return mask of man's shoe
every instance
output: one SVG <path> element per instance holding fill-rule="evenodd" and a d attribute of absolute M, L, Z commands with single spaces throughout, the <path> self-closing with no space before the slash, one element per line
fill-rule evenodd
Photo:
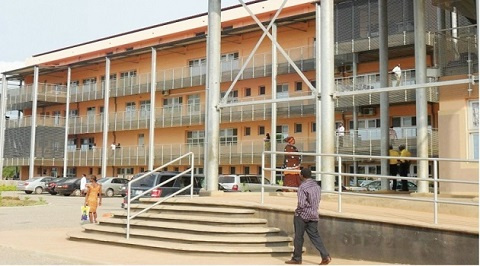
<path fill-rule="evenodd" d="M 302 261 L 299 261 L 291 259 L 292 260 L 285 261 L 285 264 L 302 264 Z"/>
<path fill-rule="evenodd" d="M 330 256 L 325 257 L 327 258 L 322 259 L 322 260 L 320 264 L 321 265 L 325 265 L 329 264 L 332 260 Z"/>

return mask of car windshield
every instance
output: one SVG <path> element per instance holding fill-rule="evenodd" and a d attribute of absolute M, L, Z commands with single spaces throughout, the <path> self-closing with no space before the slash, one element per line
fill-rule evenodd
<path fill-rule="evenodd" d="M 220 176 L 218 182 L 221 183 L 234 183 L 234 177 L 232 176 Z"/>

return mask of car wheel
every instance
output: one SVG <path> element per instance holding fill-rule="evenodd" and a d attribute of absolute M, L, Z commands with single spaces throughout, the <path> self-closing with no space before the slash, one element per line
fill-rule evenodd
<path fill-rule="evenodd" d="M 77 189 L 73 191 L 75 192 L 71 193 L 75 196 L 80 196 L 81 195 L 81 191 Z"/>
<path fill-rule="evenodd" d="M 121 194 L 122 197 L 126 197 L 126 194 Z"/>
<path fill-rule="evenodd" d="M 282 192 L 282 190 L 281 189 L 277 189 L 276 192 Z"/>
<path fill-rule="evenodd" d="M 114 195 L 114 191 L 112 189 L 108 189 L 106 192 L 106 196 L 109 197 L 113 197 Z"/>
<path fill-rule="evenodd" d="M 65 196 L 70 196 L 70 194 L 66 193 L 67 194 L 62 194 Z"/>
<path fill-rule="evenodd" d="M 43 188 L 42 187 L 39 187 L 35 188 L 35 193 L 37 194 L 41 194 L 43 192 Z"/>
<path fill-rule="evenodd" d="M 32 194 L 33 191 L 25 191 L 26 194 Z"/>
<path fill-rule="evenodd" d="M 56 195 L 58 193 L 54 192 L 48 192 L 52 195 Z"/>

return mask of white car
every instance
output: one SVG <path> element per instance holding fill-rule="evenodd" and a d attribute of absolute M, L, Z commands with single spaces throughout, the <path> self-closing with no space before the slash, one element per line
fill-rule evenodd
<path fill-rule="evenodd" d="M 46 191 L 46 182 L 48 182 L 55 179 L 54 177 L 34 177 L 34 178 L 23 181 L 18 182 L 17 185 L 17 190 L 22 191 L 23 191 L 27 194 L 31 194 L 35 191 L 35 194 L 40 194 Z"/>
<path fill-rule="evenodd" d="M 218 183 L 222 186 L 228 190 L 247 192 L 261 192 L 261 175 L 237 175 L 231 174 L 233 175 L 219 175 Z M 281 191 L 281 189 L 279 188 L 265 186 L 265 192 L 270 192 Z M 264 184 L 269 185 L 270 181 L 264 178 Z"/>
<path fill-rule="evenodd" d="M 105 177 L 107 178 L 102 178 L 98 180 L 98 183 L 102 185 L 102 194 L 103 194 L 108 197 L 112 197 L 116 195 L 121 195 L 123 198 L 126 194 L 126 190 L 121 188 L 125 188 L 129 181 L 128 179 L 113 177 Z"/>

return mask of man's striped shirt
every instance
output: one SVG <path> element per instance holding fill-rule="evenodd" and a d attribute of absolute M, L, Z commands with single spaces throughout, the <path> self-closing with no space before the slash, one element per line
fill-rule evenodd
<path fill-rule="evenodd" d="M 300 216 L 303 220 L 308 221 L 318 221 L 319 217 L 318 210 L 320 201 L 321 193 L 320 188 L 314 179 L 308 178 L 302 182 L 302 183 L 299 187 L 297 194 L 298 198 L 298 202 L 297 207 L 295 211 L 295 216 Z"/>

